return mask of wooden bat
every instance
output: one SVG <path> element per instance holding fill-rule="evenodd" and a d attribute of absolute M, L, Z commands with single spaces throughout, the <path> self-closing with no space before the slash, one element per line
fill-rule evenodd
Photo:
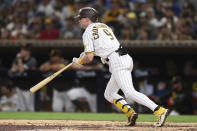
<path fill-rule="evenodd" d="M 30 92 L 33 93 L 35 92 L 47 84 L 55 78 L 61 73 L 71 66 L 73 63 L 73 62 L 68 65 L 64 67 L 58 71 L 51 75 L 46 78 L 31 88 L 30 87 Z"/>

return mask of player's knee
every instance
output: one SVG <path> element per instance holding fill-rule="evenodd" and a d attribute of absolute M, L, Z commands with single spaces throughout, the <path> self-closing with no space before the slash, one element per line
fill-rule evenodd
<path fill-rule="evenodd" d="M 134 90 L 132 91 L 127 91 L 125 94 L 125 98 L 128 99 L 133 99 L 136 95 L 135 96 L 136 91 Z"/>

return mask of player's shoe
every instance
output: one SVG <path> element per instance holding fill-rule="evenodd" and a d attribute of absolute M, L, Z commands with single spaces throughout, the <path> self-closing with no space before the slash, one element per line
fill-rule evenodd
<path fill-rule="evenodd" d="M 154 113 L 155 117 L 156 115 L 157 123 L 156 121 L 155 126 L 159 127 L 163 126 L 168 115 L 169 111 L 169 110 L 162 107 L 161 107 L 156 111 Z"/>
<path fill-rule="evenodd" d="M 132 109 L 134 108 L 130 108 L 128 112 L 127 114 L 126 112 L 127 121 L 128 119 L 127 126 L 134 126 L 136 121 L 138 117 L 138 114 Z"/>

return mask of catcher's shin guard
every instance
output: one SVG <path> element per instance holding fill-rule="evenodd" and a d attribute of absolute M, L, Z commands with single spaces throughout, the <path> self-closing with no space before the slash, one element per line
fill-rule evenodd
<path fill-rule="evenodd" d="M 134 126 L 137 118 L 138 118 L 138 114 L 134 111 L 134 109 L 130 107 L 128 103 L 122 98 L 115 100 L 114 98 L 113 102 L 117 108 L 118 108 L 123 112 L 125 113 L 128 121 L 127 125 L 130 126 Z"/>

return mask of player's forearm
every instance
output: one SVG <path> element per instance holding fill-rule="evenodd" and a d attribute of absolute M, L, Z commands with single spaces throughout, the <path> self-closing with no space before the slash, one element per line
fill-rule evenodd
<path fill-rule="evenodd" d="M 81 63 L 84 64 L 86 64 L 92 62 L 88 59 L 83 58 L 82 60 L 81 58 Z"/>
<path fill-rule="evenodd" d="M 84 65 L 85 64 L 89 63 L 93 60 L 94 56 L 92 53 L 87 53 L 82 59 L 81 57 L 81 61 Z"/>

